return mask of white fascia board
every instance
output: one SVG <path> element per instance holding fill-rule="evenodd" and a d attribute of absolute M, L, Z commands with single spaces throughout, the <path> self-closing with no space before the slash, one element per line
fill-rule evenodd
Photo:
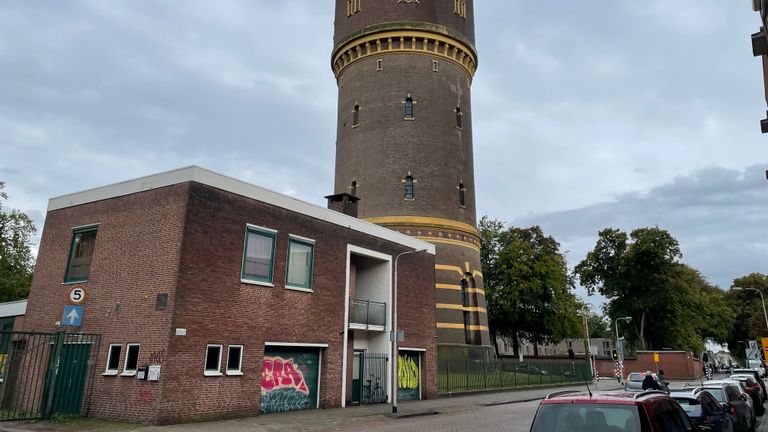
<path fill-rule="evenodd" d="M 193 181 L 223 190 L 285 209 L 396 243 L 418 250 L 423 249 L 435 256 L 435 245 L 397 232 L 329 209 L 312 204 L 239 180 L 196 166 L 187 167 L 87 190 L 50 199 L 47 210 L 51 211 L 154 189 Z"/>
<path fill-rule="evenodd" d="M 10 317 L 17 316 L 21 316 L 25 315 L 28 301 L 26 300 L 17 301 L 2 303 L 0 303 L 0 318 Z"/>

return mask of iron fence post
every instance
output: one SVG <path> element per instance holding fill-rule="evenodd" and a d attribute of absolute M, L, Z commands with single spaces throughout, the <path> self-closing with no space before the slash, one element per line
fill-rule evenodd
<path fill-rule="evenodd" d="M 49 361 L 47 373 L 48 379 L 45 385 L 46 400 L 44 402 L 43 419 L 50 419 L 52 415 L 56 380 L 61 359 L 61 354 L 64 340 L 66 333 L 62 331 L 56 333 L 54 342 L 52 355 Z"/>

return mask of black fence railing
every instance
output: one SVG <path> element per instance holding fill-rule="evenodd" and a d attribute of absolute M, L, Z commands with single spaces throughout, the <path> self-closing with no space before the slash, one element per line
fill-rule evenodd
<path fill-rule="evenodd" d="M 551 363 L 535 362 L 517 362 L 497 360 L 446 360 L 439 363 L 438 368 L 438 391 L 442 393 L 523 387 L 586 382 L 591 380 L 591 374 L 589 364 L 582 361 L 574 362 Z"/>
<path fill-rule="evenodd" d="M 361 381 L 361 404 L 375 404 L 387 402 L 387 376 L 386 371 L 388 360 L 387 354 L 371 353 L 365 353 L 363 356 L 364 365 L 362 369 L 363 378 Z"/>
<path fill-rule="evenodd" d="M 49 418 L 54 417 L 87 415 L 93 383 L 94 371 L 93 365 L 98 357 L 100 336 L 96 335 L 57 333 L 4 332 L 0 333 L 0 421 Z"/>
<path fill-rule="evenodd" d="M 359 300 L 355 299 L 350 302 L 350 323 L 375 326 L 385 326 L 386 322 L 386 303 L 364 300 Z"/>

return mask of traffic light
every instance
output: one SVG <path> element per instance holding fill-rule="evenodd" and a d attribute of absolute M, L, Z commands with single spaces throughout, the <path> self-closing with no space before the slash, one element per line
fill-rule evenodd
<path fill-rule="evenodd" d="M 618 351 L 615 349 L 613 349 L 611 353 L 611 356 L 614 361 L 618 361 Z"/>

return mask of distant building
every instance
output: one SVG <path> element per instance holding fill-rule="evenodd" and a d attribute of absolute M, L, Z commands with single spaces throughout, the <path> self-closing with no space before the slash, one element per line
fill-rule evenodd
<path fill-rule="evenodd" d="M 538 345 L 538 356 L 567 356 L 569 348 L 573 350 L 575 354 L 583 356 L 584 352 L 585 343 L 583 338 L 566 338 L 555 344 L 550 344 Z M 612 351 L 615 347 L 615 340 L 604 338 L 590 338 L 590 344 L 596 347 L 597 351 L 597 355 L 610 356 Z M 499 339 L 499 355 L 513 356 L 513 348 L 511 340 L 503 339 Z M 524 339 L 520 339 L 519 353 L 521 353 L 525 356 L 534 356 L 534 344 Z"/>
<path fill-rule="evenodd" d="M 26 314 L 17 330 L 55 335 L 33 344 L 29 334 L 13 334 L 14 359 L 48 356 L 54 350 L 60 353 L 56 396 L 53 408 L 106 419 L 159 424 L 302 409 L 337 407 L 352 403 L 385 402 L 392 398 L 391 378 L 392 280 L 394 256 L 405 251 L 426 250 L 399 261 L 398 327 L 405 332 L 399 354 L 399 376 L 409 378 L 398 394 L 406 400 L 436 396 L 436 343 L 433 245 L 367 222 L 196 167 L 189 167 L 50 199 Z M 12 363 L 16 383 L 28 383 L 0 396 L 0 402 L 25 397 L 40 397 L 43 380 L 23 381 L 32 364 Z M 37 363 L 44 371 L 49 362 Z"/>
<path fill-rule="evenodd" d="M 11 331 L 22 326 L 27 307 L 28 300 L 19 300 L 5 303 L 0 303 L 0 331 Z"/>

